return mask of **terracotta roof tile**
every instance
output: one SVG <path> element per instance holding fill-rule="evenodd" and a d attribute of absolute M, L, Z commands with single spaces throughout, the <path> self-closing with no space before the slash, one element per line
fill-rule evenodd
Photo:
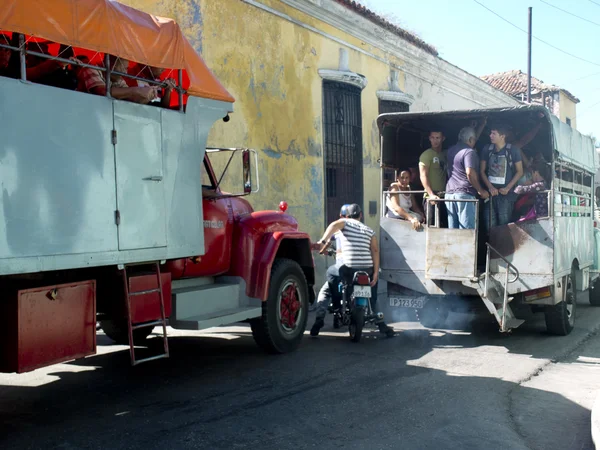
<path fill-rule="evenodd" d="M 500 90 L 512 96 L 516 97 L 527 93 L 527 74 L 519 70 L 512 70 L 479 77 L 495 88 Z M 562 91 L 575 102 L 579 104 L 579 99 L 566 90 L 555 85 L 547 84 L 540 80 L 532 76 L 531 81 L 532 96 L 544 92 L 555 92 Z"/>
<path fill-rule="evenodd" d="M 437 49 L 413 34 L 393 24 L 356 1 L 350 0 L 334 0 L 338 3 L 354 11 L 374 23 L 382 27 L 419 48 L 435 56 L 439 56 Z"/>

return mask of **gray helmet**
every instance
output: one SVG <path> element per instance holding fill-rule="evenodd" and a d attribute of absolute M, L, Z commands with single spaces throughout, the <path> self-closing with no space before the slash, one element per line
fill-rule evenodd
<path fill-rule="evenodd" d="M 356 219 L 360 218 L 361 213 L 362 213 L 361 209 L 359 205 L 354 203 L 355 204 L 343 205 L 346 206 L 346 215 L 345 217 Z"/>

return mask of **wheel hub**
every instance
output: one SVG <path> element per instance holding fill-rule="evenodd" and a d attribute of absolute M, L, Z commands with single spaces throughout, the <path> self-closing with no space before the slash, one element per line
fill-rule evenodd
<path fill-rule="evenodd" d="M 280 320 L 283 327 L 286 331 L 293 331 L 297 326 L 298 320 L 301 310 L 301 303 L 298 292 L 298 285 L 294 282 L 289 282 L 284 285 L 280 295 Z"/>

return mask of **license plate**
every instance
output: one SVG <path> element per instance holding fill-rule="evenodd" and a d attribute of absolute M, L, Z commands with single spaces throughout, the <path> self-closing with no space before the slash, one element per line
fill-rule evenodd
<path fill-rule="evenodd" d="M 371 297 L 371 287 L 369 286 L 358 286 L 354 285 L 353 291 L 354 297 L 372 298 Z"/>
<path fill-rule="evenodd" d="M 423 308 L 424 302 L 425 301 L 421 298 L 397 297 L 389 297 L 390 306 L 395 307 L 403 307 L 410 308 L 419 309 Z"/>

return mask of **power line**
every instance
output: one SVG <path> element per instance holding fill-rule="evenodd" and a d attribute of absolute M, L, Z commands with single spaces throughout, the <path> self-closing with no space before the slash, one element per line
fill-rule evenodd
<path fill-rule="evenodd" d="M 600 75 L 600 72 L 595 72 L 576 78 L 569 78 L 569 79 L 565 81 L 564 80 L 559 84 L 562 85 L 563 85 L 574 82 Z"/>
<path fill-rule="evenodd" d="M 579 19 L 600 27 L 600 23 L 595 22 L 575 14 L 556 6 L 544 0 L 539 0 L 543 3 L 562 12 L 563 12 Z"/>
<path fill-rule="evenodd" d="M 590 2 L 598 6 L 600 6 L 600 3 L 597 2 L 592 0 L 589 0 Z"/>
<path fill-rule="evenodd" d="M 585 76 L 577 78 L 578 79 L 572 80 L 575 81 L 579 81 L 584 79 L 589 78 L 593 76 L 600 75 L 600 72 L 594 72 L 596 73 L 589 74 Z"/>
<path fill-rule="evenodd" d="M 579 119 L 583 114 L 588 112 L 592 110 L 595 106 L 600 105 L 600 101 L 599 101 L 588 107 L 576 114 L 576 118 Z"/>
<path fill-rule="evenodd" d="M 558 51 L 571 57 L 596 66 L 600 67 L 600 63 L 594 62 L 578 56 L 574 55 L 543 40 L 533 35 L 533 38 L 542 43 Z M 520 31 L 527 34 L 528 32 L 506 19 L 477 0 L 472 0 L 490 12 Z"/>

